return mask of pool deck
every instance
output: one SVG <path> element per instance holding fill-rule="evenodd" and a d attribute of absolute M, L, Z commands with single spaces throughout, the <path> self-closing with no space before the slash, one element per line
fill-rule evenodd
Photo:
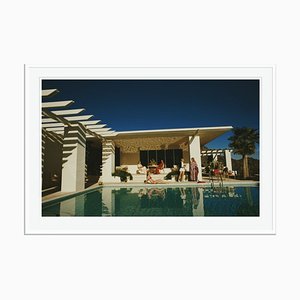
<path fill-rule="evenodd" d="M 211 187 L 211 183 L 208 178 L 204 178 L 202 183 L 187 181 L 180 182 L 169 180 L 164 183 L 156 184 L 149 184 L 141 182 L 134 182 L 128 181 L 130 182 L 110 183 L 101 184 L 96 183 L 85 189 L 80 191 L 72 192 L 56 192 L 42 197 L 42 203 L 45 204 L 57 200 L 62 200 L 65 198 L 72 196 L 76 196 L 86 192 L 96 190 L 101 187 L 115 187 L 120 188 L 122 187 L 127 188 L 125 187 L 143 186 L 149 188 L 159 186 L 182 187 Z M 223 182 L 223 186 L 259 186 L 259 182 L 251 180 L 242 180 L 230 179 L 226 178 Z M 214 180 L 214 185 L 219 187 L 219 181 Z"/>

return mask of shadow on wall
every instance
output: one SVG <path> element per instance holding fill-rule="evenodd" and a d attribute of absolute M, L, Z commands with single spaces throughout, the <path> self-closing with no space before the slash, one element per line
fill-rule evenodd
<path fill-rule="evenodd" d="M 86 146 L 86 163 L 87 171 L 86 177 L 85 188 L 86 188 L 98 182 L 100 176 L 101 176 L 102 154 L 102 145 L 100 141 L 98 140 L 90 140 L 92 141 L 87 141 Z"/>
<path fill-rule="evenodd" d="M 43 166 L 42 187 L 42 191 L 47 190 L 42 194 L 52 193 L 60 190 L 61 186 L 62 161 L 63 147 L 61 143 L 55 142 L 50 139 L 46 136 L 45 141 L 44 162 Z"/>

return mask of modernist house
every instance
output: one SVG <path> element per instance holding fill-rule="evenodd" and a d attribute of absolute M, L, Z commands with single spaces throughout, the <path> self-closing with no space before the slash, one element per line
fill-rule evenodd
<path fill-rule="evenodd" d="M 232 171 L 231 158 L 231 153 L 230 149 L 214 150 L 205 150 L 204 145 L 233 128 L 229 126 L 153 130 L 129 131 L 116 132 L 112 130 L 98 120 L 93 120 L 91 115 L 80 115 L 85 109 L 65 109 L 73 104 L 74 100 L 54 101 L 49 101 L 50 96 L 57 93 L 57 90 L 43 90 L 42 95 L 42 185 L 43 192 L 48 193 L 60 190 L 64 192 L 70 192 L 82 190 L 88 185 L 99 181 L 103 184 L 107 183 L 120 182 L 120 178 L 112 175 L 117 167 L 126 166 L 131 174 L 135 174 L 137 170 L 137 164 L 140 160 L 143 165 L 147 166 L 150 160 L 165 161 L 165 172 L 175 165 L 179 165 L 181 157 L 188 163 L 193 156 L 200 167 L 204 157 L 208 156 L 214 159 L 218 159 L 218 155 L 223 155 L 228 169 Z M 202 177 L 201 171 L 199 177 L 200 181 Z"/>
<path fill-rule="evenodd" d="M 130 173 L 135 174 L 137 169 L 137 164 L 140 160 L 143 166 L 147 166 L 151 160 L 158 162 L 162 159 L 165 163 L 165 172 L 168 172 L 175 165 L 179 166 L 182 157 L 188 166 L 191 158 L 194 157 L 199 167 L 202 165 L 202 156 L 210 155 L 216 160 L 219 155 L 225 154 L 226 166 L 232 171 L 231 160 L 231 150 L 203 150 L 203 146 L 224 133 L 232 129 L 231 125 L 223 127 L 210 127 L 152 130 L 115 132 L 111 137 L 106 136 L 107 140 L 103 142 L 102 167 L 102 175 L 101 179 L 104 183 L 114 181 L 111 175 L 117 166 L 127 166 Z M 200 171 L 199 178 L 202 181 L 202 175 Z"/>

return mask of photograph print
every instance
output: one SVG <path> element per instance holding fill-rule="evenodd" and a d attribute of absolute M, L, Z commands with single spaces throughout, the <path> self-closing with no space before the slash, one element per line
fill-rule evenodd
<path fill-rule="evenodd" d="M 172 79 L 168 78 L 152 79 L 139 78 L 131 79 L 102 79 L 42 78 L 41 83 L 41 205 L 42 218 L 77 217 L 183 217 L 187 218 L 238 217 L 260 217 L 260 143 L 260 79 Z"/>

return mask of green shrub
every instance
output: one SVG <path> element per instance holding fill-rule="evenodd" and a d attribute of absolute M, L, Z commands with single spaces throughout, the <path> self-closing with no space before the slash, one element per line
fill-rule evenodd
<path fill-rule="evenodd" d="M 120 177 L 121 182 L 127 182 L 129 176 L 130 181 L 131 180 L 133 180 L 133 178 L 132 174 L 124 170 L 116 170 L 113 174 L 112 172 L 112 176 L 116 176 Z"/>

